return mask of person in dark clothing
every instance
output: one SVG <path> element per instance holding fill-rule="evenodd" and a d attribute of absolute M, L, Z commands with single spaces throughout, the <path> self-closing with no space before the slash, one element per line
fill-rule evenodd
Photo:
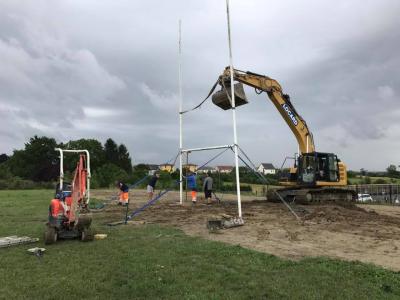
<path fill-rule="evenodd" d="M 129 199 L 129 188 L 126 184 L 122 182 L 118 182 L 118 184 L 117 185 L 120 191 L 119 194 L 119 200 L 118 205 L 122 205 L 124 206 L 128 205 Z"/>
<path fill-rule="evenodd" d="M 147 191 L 149 200 L 153 199 L 154 191 L 157 181 L 160 175 L 158 174 L 160 173 L 155 173 L 151 178 L 147 186 Z"/>
<path fill-rule="evenodd" d="M 206 201 L 207 199 L 207 204 L 211 204 L 212 192 L 213 184 L 213 180 L 209 173 L 207 173 L 207 175 L 205 179 L 204 180 L 203 184 L 203 188 L 205 196 Z"/>

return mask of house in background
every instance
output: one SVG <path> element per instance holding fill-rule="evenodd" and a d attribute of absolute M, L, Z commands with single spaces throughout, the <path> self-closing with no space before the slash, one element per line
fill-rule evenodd
<path fill-rule="evenodd" d="M 208 173 L 215 173 L 217 172 L 216 168 L 208 166 L 204 166 L 202 167 L 198 169 L 197 168 L 197 173 L 203 174 Z"/>
<path fill-rule="evenodd" d="M 175 171 L 175 169 L 174 165 L 170 164 L 166 163 L 168 164 L 161 164 L 159 167 L 159 168 L 161 171 L 165 171 L 171 173 Z"/>
<path fill-rule="evenodd" d="M 198 167 L 198 165 L 194 164 L 185 164 L 182 166 L 183 170 L 185 170 L 191 172 L 196 172 Z"/>
<path fill-rule="evenodd" d="M 233 166 L 228 166 L 224 165 L 226 166 L 217 166 L 216 168 L 217 172 L 222 173 L 228 173 L 232 172 L 233 168 Z"/>
<path fill-rule="evenodd" d="M 275 173 L 276 175 L 276 170 L 272 163 L 261 163 L 257 169 L 257 171 L 265 175 L 270 174 L 274 175 Z"/>
<path fill-rule="evenodd" d="M 153 164 L 147 164 L 148 170 L 148 175 L 154 175 L 156 171 L 157 172 L 159 169 L 159 165 Z"/>

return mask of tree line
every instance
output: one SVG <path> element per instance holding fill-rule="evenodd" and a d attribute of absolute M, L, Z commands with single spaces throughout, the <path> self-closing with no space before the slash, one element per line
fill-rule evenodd
<path fill-rule="evenodd" d="M 59 153 L 53 149 L 58 147 L 62 149 L 87 149 L 90 154 L 92 177 L 92 187 L 108 187 L 116 180 L 128 180 L 133 173 L 131 156 L 124 144 L 118 144 L 110 138 L 103 144 L 95 139 L 81 139 L 58 143 L 55 139 L 43 136 L 39 137 L 35 135 L 24 145 L 24 149 L 16 150 L 9 156 L 5 154 L 0 154 L 0 188 L 13 188 L 48 187 L 52 186 L 59 176 Z M 64 156 L 64 167 L 66 180 L 71 179 L 78 159 L 77 155 L 68 154 Z"/>
<path fill-rule="evenodd" d="M 58 147 L 64 149 L 86 149 L 90 152 L 91 160 L 92 184 L 93 188 L 112 186 L 118 179 L 127 183 L 133 183 L 147 175 L 149 170 L 147 164 L 132 165 L 132 159 L 124 143 L 118 145 L 111 137 L 103 144 L 95 139 L 85 139 L 71 140 L 67 142 L 57 142 L 54 138 L 33 136 L 25 145 L 23 149 L 13 151 L 12 155 L 0 154 L 0 189 L 15 188 L 53 188 L 59 176 L 59 153 L 53 149 Z M 393 180 L 400 177 L 400 172 L 395 165 L 390 165 L 384 172 L 370 172 L 364 169 L 358 171 L 348 171 L 349 180 L 361 176 L 366 184 L 375 183 L 390 183 L 381 178 L 372 181 L 370 177 L 386 176 Z M 235 190 L 235 172 L 225 174 L 210 174 L 214 178 L 215 186 L 220 190 Z M 249 169 L 242 166 L 239 170 L 241 183 L 256 184 L 264 183 Z M 66 180 L 71 179 L 77 162 L 77 155 L 67 154 L 64 158 L 64 168 Z M 171 182 L 179 180 L 179 169 L 172 173 L 161 172 L 161 177 L 159 181 L 159 188 L 171 186 Z M 266 175 L 269 184 L 279 184 L 280 171 L 275 175 Z M 198 175 L 200 185 L 202 175 Z"/>
<path fill-rule="evenodd" d="M 148 165 L 144 164 L 132 165 L 132 159 L 124 143 L 118 145 L 111 137 L 103 144 L 95 139 L 85 139 L 71 140 L 67 142 L 58 142 L 53 138 L 35 135 L 28 140 L 23 149 L 14 150 L 12 155 L 0 154 L 0 189 L 47 188 L 53 188 L 59 177 L 59 154 L 54 148 L 69 149 L 87 149 L 90 154 L 92 178 L 90 185 L 94 188 L 114 186 L 115 181 L 120 180 L 129 184 L 133 183 L 147 175 L 149 171 Z M 235 190 L 235 174 L 233 172 L 228 174 L 212 174 L 216 187 L 220 190 Z M 79 157 L 75 154 L 65 154 L 64 159 L 64 173 L 66 181 L 71 180 Z M 173 182 L 179 180 L 179 169 L 172 173 L 162 172 L 158 183 L 159 189 L 171 186 Z M 241 183 L 261 183 L 255 174 L 245 167 L 239 167 Z M 199 186 L 200 188 L 203 175 L 198 175 Z M 277 179 L 269 176 L 273 183 L 277 183 Z"/>

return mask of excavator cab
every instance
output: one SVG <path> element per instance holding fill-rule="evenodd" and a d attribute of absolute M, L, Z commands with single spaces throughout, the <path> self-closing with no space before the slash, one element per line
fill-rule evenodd
<path fill-rule="evenodd" d="M 305 153 L 298 157 L 297 166 L 297 180 L 298 184 L 303 185 L 308 185 L 313 186 L 317 185 L 317 182 L 339 182 L 339 161 L 336 155 L 331 153 L 311 152 L 313 153 Z"/>

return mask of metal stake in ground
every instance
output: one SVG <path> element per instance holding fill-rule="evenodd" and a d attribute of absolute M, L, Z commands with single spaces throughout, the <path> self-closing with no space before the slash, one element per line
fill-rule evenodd
<path fill-rule="evenodd" d="M 125 221 L 125 226 L 127 224 L 128 218 L 128 212 L 130 199 L 128 199 L 128 201 L 126 205 Z"/>

